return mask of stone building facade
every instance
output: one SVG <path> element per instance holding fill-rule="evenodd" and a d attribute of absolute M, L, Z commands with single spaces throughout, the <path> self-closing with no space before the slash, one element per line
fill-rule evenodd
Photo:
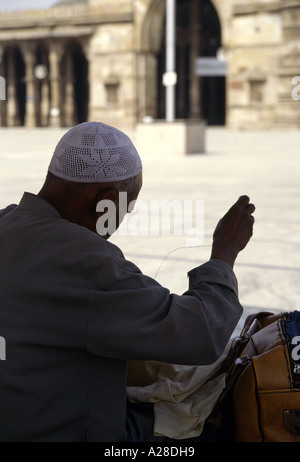
<path fill-rule="evenodd" d="M 0 101 L 0 126 L 69 126 L 88 120 L 99 120 L 124 128 L 132 128 L 147 116 L 162 120 L 165 116 L 165 88 L 162 83 L 165 66 L 166 0 L 63 0 L 46 10 L 0 12 L 0 74 L 6 80 L 6 101 Z M 300 0 L 176 0 L 177 15 L 176 38 L 176 67 L 178 78 L 176 89 L 176 118 L 181 119 L 204 119 L 209 125 L 226 125 L 232 128 L 298 127 L 300 122 L 300 102 L 292 98 L 292 78 L 300 74 Z M 195 70 L 195 60 L 199 57 L 217 57 L 227 62 L 227 74 L 223 76 L 199 76 Z"/>

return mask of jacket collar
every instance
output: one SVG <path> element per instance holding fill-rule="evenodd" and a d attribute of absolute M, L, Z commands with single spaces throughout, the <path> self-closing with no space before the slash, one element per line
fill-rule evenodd
<path fill-rule="evenodd" d="M 47 201 L 41 197 L 31 193 L 25 192 L 19 204 L 19 208 L 40 214 L 50 215 L 54 217 L 61 218 L 61 216 L 57 210 Z"/>

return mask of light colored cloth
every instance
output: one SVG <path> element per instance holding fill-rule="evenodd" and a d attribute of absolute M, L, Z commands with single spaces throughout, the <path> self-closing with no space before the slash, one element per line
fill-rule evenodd
<path fill-rule="evenodd" d="M 154 362 L 134 362 L 129 365 L 129 370 L 133 369 L 131 377 L 139 375 L 140 383 L 148 384 L 144 386 L 127 386 L 127 393 L 128 399 L 134 402 L 145 402 L 154 403 L 154 436 L 164 436 L 174 439 L 184 439 L 193 438 L 201 435 L 206 420 L 212 411 L 219 397 L 225 386 L 226 373 L 219 373 L 220 367 L 227 355 L 229 348 L 229 343 L 220 359 L 211 365 L 205 366 L 186 366 Z"/>

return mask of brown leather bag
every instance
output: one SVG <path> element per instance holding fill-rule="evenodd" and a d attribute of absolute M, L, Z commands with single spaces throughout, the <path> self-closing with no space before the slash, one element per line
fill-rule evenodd
<path fill-rule="evenodd" d="M 288 313 L 277 314 L 262 312 L 248 317 L 240 336 L 234 339 L 226 362 L 223 367 L 227 373 L 227 385 L 214 411 L 208 420 L 208 424 L 218 428 L 218 441 L 251 442 L 300 442 L 300 365 L 294 363 L 291 353 L 291 346 L 285 330 L 285 324 Z"/>
<path fill-rule="evenodd" d="M 234 385 L 233 396 L 236 438 L 236 442 L 300 442 L 300 376 L 297 366 L 292 359 L 290 343 L 285 330 L 286 314 L 282 314 L 278 316 L 266 316 L 257 321 L 258 331 L 250 335 L 250 340 L 244 348 L 237 361 L 247 365 Z"/>

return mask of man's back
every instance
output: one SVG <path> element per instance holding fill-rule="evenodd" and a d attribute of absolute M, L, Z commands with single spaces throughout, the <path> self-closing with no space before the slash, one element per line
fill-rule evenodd
<path fill-rule="evenodd" d="M 126 378 L 127 360 L 149 360 L 188 365 L 212 364 L 221 356 L 242 313 L 237 291 L 237 281 L 233 271 L 235 259 L 252 237 L 255 206 L 249 203 L 249 196 L 241 196 L 220 221 L 214 233 L 210 260 L 189 272 L 189 289 L 182 295 L 172 294 L 153 279 L 145 275 L 132 263 L 126 260 L 120 250 L 108 241 L 138 197 L 142 186 L 142 164 L 139 154 L 128 136 L 113 127 L 97 122 L 86 122 L 71 129 L 61 138 L 54 151 L 43 187 L 37 196 L 26 192 L 18 206 L 11 206 L 0 212 L 0 336 L 6 340 L 6 361 L 0 361 L 0 442 L 41 441 L 67 442 L 96 441 L 113 442 L 145 440 L 146 435 L 132 435 L 134 416 L 127 411 Z M 113 205 L 108 217 L 99 205 L 102 200 Z M 120 202 L 120 192 L 126 192 L 127 205 Z M 110 225 L 99 231 L 98 223 L 102 220 Z M 151 433 L 153 414 L 146 418 Z"/>
<path fill-rule="evenodd" d="M 0 317 L 1 334 L 7 341 L 7 360 L 0 363 L 0 441 L 47 441 L 122 440 L 124 436 L 124 422 L 117 420 L 124 418 L 126 361 L 116 359 L 107 359 L 90 354 L 87 350 L 88 304 L 89 289 L 104 260 L 108 245 L 104 240 L 85 229 L 61 219 L 54 209 L 42 199 L 27 196 L 22 207 L 11 207 L 0 213 L 0 292 L 1 296 Z M 97 253 L 97 259 L 93 258 L 93 252 Z"/>
<path fill-rule="evenodd" d="M 142 274 L 136 266 L 125 259 L 117 247 L 85 228 L 63 219 L 47 201 L 35 195 L 25 194 L 19 206 L 11 206 L 0 213 L 0 292 L 1 296 L 0 317 L 1 334 L 7 341 L 6 361 L 0 363 L 0 441 L 95 441 L 116 442 L 126 440 L 126 374 L 127 360 L 153 360 L 181 364 L 211 364 L 221 355 L 242 313 L 242 308 L 238 300 L 236 279 L 229 265 L 221 261 L 212 260 L 190 272 L 190 289 L 181 296 L 171 293 L 152 279 Z"/>

